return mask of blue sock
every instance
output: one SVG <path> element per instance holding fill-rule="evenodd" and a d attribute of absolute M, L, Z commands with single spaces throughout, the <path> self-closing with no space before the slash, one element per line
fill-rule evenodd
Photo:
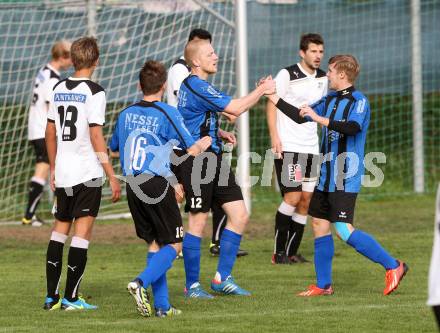
<path fill-rule="evenodd" d="M 174 248 L 170 245 L 166 245 L 153 255 L 149 261 L 148 266 L 141 272 L 137 278 L 141 281 L 144 288 L 148 288 L 150 284 L 156 281 L 172 266 L 172 262 L 174 261 L 177 254 Z"/>
<path fill-rule="evenodd" d="M 334 244 L 332 235 L 329 235 L 321 237 L 315 239 L 314 244 L 315 251 L 314 258 L 315 269 L 317 280 L 317 286 L 323 289 L 327 288 L 331 285 L 332 281 L 332 261 L 334 254 Z"/>
<path fill-rule="evenodd" d="M 396 259 L 389 255 L 373 237 L 366 233 L 362 231 L 358 230 L 354 230 L 347 241 L 349 245 L 356 249 L 356 251 L 360 253 L 372 261 L 381 264 L 386 270 L 398 268 L 399 264 Z"/>
<path fill-rule="evenodd" d="M 183 251 L 184 261 L 186 280 L 186 288 L 189 289 L 194 283 L 199 282 L 200 266 L 200 260 L 201 254 L 200 250 L 201 244 L 201 238 L 193 235 L 187 232 L 184 237 L 183 242 Z"/>
<path fill-rule="evenodd" d="M 154 306 L 156 309 L 160 309 L 169 310 L 170 306 L 169 299 L 167 282 L 166 273 L 164 273 L 160 278 L 151 284 L 154 298 Z M 157 252 L 149 252 L 147 258 L 147 265 L 148 267 L 148 263 L 155 254 Z"/>
<path fill-rule="evenodd" d="M 218 264 L 217 271 L 220 275 L 222 281 L 226 280 L 231 274 L 236 258 L 237 253 L 239 249 L 242 236 L 228 229 L 224 229 L 220 241 L 220 255 Z"/>

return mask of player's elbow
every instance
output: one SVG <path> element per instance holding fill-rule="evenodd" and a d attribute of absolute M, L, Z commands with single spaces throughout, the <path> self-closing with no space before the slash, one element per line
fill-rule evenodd
<path fill-rule="evenodd" d="M 236 120 L 238 117 L 234 115 L 230 114 L 226 112 L 224 112 L 223 115 L 227 120 L 230 124 L 234 124 Z"/>

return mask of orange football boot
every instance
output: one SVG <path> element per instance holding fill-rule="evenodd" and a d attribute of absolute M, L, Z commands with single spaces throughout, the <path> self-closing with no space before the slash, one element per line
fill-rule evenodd
<path fill-rule="evenodd" d="M 306 297 L 320 296 L 331 295 L 334 293 L 332 286 L 328 286 L 330 287 L 324 289 L 320 288 L 315 285 L 310 285 L 307 290 L 297 294 L 297 296 Z"/>
<path fill-rule="evenodd" d="M 383 292 L 384 295 L 388 295 L 398 288 L 400 282 L 406 274 L 409 269 L 409 268 L 405 263 L 398 260 L 399 265 L 397 268 L 388 270 L 386 271 L 385 280 L 386 286 Z"/>

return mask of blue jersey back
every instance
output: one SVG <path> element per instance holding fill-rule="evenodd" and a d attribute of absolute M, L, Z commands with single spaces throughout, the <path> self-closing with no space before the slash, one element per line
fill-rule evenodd
<path fill-rule="evenodd" d="M 182 82 L 179 90 L 178 101 L 178 109 L 185 121 L 185 124 L 190 132 L 194 140 L 197 140 L 204 136 L 210 136 L 212 139 L 211 149 L 217 153 L 221 153 L 222 142 L 218 135 L 219 123 L 218 116 L 218 112 L 222 112 L 231 101 L 231 97 L 218 90 L 208 82 L 195 75 L 191 75 Z"/>
<path fill-rule="evenodd" d="M 357 193 L 360 191 L 361 183 L 364 172 L 364 150 L 368 128 L 370 120 L 370 109 L 368 100 L 363 94 L 351 87 L 350 88 L 339 92 L 332 92 L 313 105 L 311 106 L 318 114 L 331 120 L 340 121 L 355 121 L 359 125 L 361 130 L 356 134 L 351 136 L 343 134 L 327 128 L 323 126 L 320 152 L 324 155 L 324 160 L 321 165 L 321 169 L 318 187 L 318 190 L 328 192 L 342 191 L 346 192 Z"/>
<path fill-rule="evenodd" d="M 119 151 L 120 155 L 120 162 L 124 175 L 135 175 L 143 173 L 166 177 L 172 175 L 170 168 L 170 155 L 174 145 L 179 145 L 184 149 L 188 148 L 194 144 L 194 140 L 189 132 L 186 128 L 182 117 L 177 109 L 161 102 L 152 102 L 140 101 L 140 102 L 130 106 L 123 110 L 119 115 L 110 141 L 109 146 L 112 151 Z"/>

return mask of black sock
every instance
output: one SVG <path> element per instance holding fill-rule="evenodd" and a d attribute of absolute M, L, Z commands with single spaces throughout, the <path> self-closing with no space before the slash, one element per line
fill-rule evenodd
<path fill-rule="evenodd" d="M 58 242 L 59 241 L 50 240 L 48 245 L 46 259 L 46 268 L 47 290 L 47 296 L 53 298 L 56 302 L 59 298 L 59 285 L 62 269 L 62 263 L 63 251 L 64 243 Z"/>
<path fill-rule="evenodd" d="M 211 241 L 213 244 L 220 245 L 220 241 L 221 235 L 226 225 L 227 219 L 227 217 L 225 213 L 221 207 L 216 203 L 214 203 L 212 207 L 212 221 L 213 225 L 212 234 L 212 241 Z"/>
<path fill-rule="evenodd" d="M 25 218 L 29 220 L 33 217 L 37 208 L 43 193 L 44 186 L 37 182 L 33 181 L 31 181 L 29 187 L 28 199 L 28 203 L 25 214 Z"/>
<path fill-rule="evenodd" d="M 75 302 L 78 298 L 78 293 L 80 282 L 81 282 L 86 265 L 87 259 L 87 249 L 74 247 L 71 246 L 69 250 L 68 258 L 67 281 L 66 279 L 65 297 L 68 301 Z"/>
<path fill-rule="evenodd" d="M 291 216 L 285 215 L 278 211 L 277 212 L 275 222 L 275 254 L 284 254 L 286 249 L 286 244 L 288 237 L 289 229 L 289 225 L 291 220 Z"/>
<path fill-rule="evenodd" d="M 287 255 L 290 257 L 297 254 L 298 249 L 301 243 L 303 236 L 305 225 L 296 222 L 292 220 L 290 221 L 289 230 L 289 239 L 287 240 L 286 251 Z"/>
<path fill-rule="evenodd" d="M 433 306 L 433 309 L 435 316 L 436 317 L 439 330 L 440 330 L 440 305 L 436 305 L 438 306 Z"/>

